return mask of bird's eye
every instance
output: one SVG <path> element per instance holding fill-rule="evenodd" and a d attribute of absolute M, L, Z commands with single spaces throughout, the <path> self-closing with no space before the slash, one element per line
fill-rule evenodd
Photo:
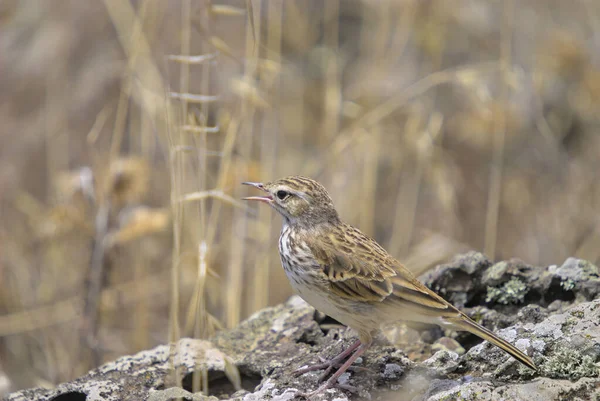
<path fill-rule="evenodd" d="M 286 198 L 290 195 L 287 191 L 282 190 L 278 190 L 280 191 L 277 191 L 276 195 L 280 200 L 284 200 Z"/>

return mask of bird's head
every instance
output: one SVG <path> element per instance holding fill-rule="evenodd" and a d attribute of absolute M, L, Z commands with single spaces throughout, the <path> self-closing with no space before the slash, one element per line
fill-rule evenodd
<path fill-rule="evenodd" d="M 292 176 L 267 183 L 244 182 L 243 184 L 253 186 L 265 192 L 266 196 L 258 196 L 243 198 L 246 200 L 254 200 L 261 201 L 270 205 L 283 216 L 286 221 L 291 224 L 298 224 L 308 226 L 313 226 L 322 223 L 335 223 L 339 221 L 338 215 L 334 207 L 332 199 L 324 187 L 316 181 L 309 178 L 298 176 Z"/>

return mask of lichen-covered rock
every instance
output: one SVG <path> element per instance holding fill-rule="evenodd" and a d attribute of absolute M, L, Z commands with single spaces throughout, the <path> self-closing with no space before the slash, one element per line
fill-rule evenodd
<path fill-rule="evenodd" d="M 600 299 L 574 306 L 563 313 L 553 315 L 538 323 L 527 323 L 500 330 L 498 334 L 532 356 L 537 365 L 541 375 L 549 378 L 577 380 L 584 377 L 598 378 L 600 371 Z M 481 373 L 490 372 L 490 367 L 494 366 L 493 375 L 498 378 L 511 379 L 533 377 L 535 373 L 523 367 L 496 347 L 492 346 L 488 343 L 482 343 L 470 349 L 465 358 L 465 365 L 464 370 L 470 373 Z"/>
<path fill-rule="evenodd" d="M 451 263 L 438 266 L 436 269 L 426 273 L 420 277 L 421 281 L 431 288 L 457 307 L 462 308 L 467 304 L 472 303 L 474 295 L 479 296 L 480 289 L 479 289 L 483 273 L 492 266 L 492 262 L 482 254 L 477 252 L 470 252 L 456 257 Z"/>
<path fill-rule="evenodd" d="M 460 362 L 458 354 L 454 352 L 446 350 L 442 350 L 437 352 L 431 357 L 424 361 L 422 364 L 433 370 L 438 374 L 446 375 L 455 371 L 458 367 Z"/>
<path fill-rule="evenodd" d="M 600 271 L 598 267 L 587 261 L 574 258 L 568 258 L 561 267 L 551 266 L 547 270 L 555 277 L 560 278 L 560 286 L 566 291 L 571 291 L 580 296 L 582 300 L 588 300 L 596 298 L 600 292 Z"/>
<path fill-rule="evenodd" d="M 494 264 L 482 254 L 475 252 L 457 256 L 450 264 L 441 265 L 420 277 L 423 282 L 458 307 L 492 306 L 499 311 L 512 314 L 526 304 L 536 304 L 546 308 L 556 300 L 570 303 L 589 301 L 600 296 L 600 270 L 590 262 L 570 257 L 559 267 L 555 266 L 541 267 L 529 265 L 517 259 L 499 262 Z"/>
<path fill-rule="evenodd" d="M 591 400 L 592 394 L 599 395 L 597 380 L 585 379 L 575 382 L 564 380 L 554 380 L 542 378 L 538 380 L 522 383 L 500 384 L 485 380 L 479 380 L 466 383 L 457 383 L 449 389 L 438 392 L 425 398 L 419 398 L 414 401 L 423 401 L 551 401 L 574 400 L 587 400 Z"/>
<path fill-rule="evenodd" d="M 381 338 L 338 380 L 344 387 L 355 389 L 355 394 L 338 388 L 328 390 L 313 399 L 322 401 L 357 399 L 398 399 L 416 401 L 477 400 L 583 400 L 600 399 L 600 299 L 592 300 L 599 294 L 597 268 L 584 261 L 569 259 L 560 267 L 532 267 L 515 260 L 493 264 L 481 254 L 469 253 L 425 276 L 426 283 L 465 309 L 470 316 L 532 356 L 539 369 L 535 372 L 522 366 L 502 351 L 486 342 L 474 346 L 472 337 L 431 329 L 424 335 L 404 336 L 412 339 L 411 347 L 406 348 L 413 360 Z M 257 401 L 262 400 L 287 401 L 298 398 L 298 392 L 309 392 L 318 387 L 321 370 L 298 376 L 293 373 L 295 369 L 320 362 L 320 358 L 330 358 L 355 341 L 355 333 L 348 329 L 322 324 L 323 317 L 298 297 L 292 297 L 287 303 L 260 311 L 234 329 L 223 331 L 208 341 L 184 339 L 173 345 L 167 345 L 121 358 L 92 371 L 80 378 L 52 389 L 32 389 L 9 394 L 8 401 L 125 400 L 166 401 L 180 399 L 196 401 L 215 400 Z M 194 372 L 206 372 L 209 386 L 209 397 L 193 391 L 201 380 L 192 381 Z M 182 388 L 176 387 L 173 365 L 182 381 Z M 399 338 L 403 330 L 394 331 Z"/>
<path fill-rule="evenodd" d="M 181 375 L 185 377 L 195 370 L 205 369 L 216 374 L 221 371 L 223 375 L 228 371 L 228 365 L 232 366 L 232 361 L 224 354 L 207 341 L 187 339 L 183 339 L 175 346 L 162 345 L 150 350 L 141 352 L 132 356 L 122 357 L 113 362 L 106 364 L 71 382 L 63 384 L 52 390 L 42 389 L 27 390 L 11 394 L 6 399 L 10 401 L 25 401 L 42 400 L 47 401 L 72 399 L 77 400 L 98 401 L 146 400 L 153 390 L 162 389 L 172 386 L 173 382 L 171 363 L 178 367 Z M 231 388 L 236 388 L 232 383 Z"/>
<path fill-rule="evenodd" d="M 284 401 L 294 398 L 299 391 L 307 392 L 319 386 L 318 379 L 322 372 L 313 372 L 298 376 L 292 374 L 296 368 L 320 362 L 319 357 L 332 357 L 355 341 L 352 331 L 344 328 L 334 329 L 324 332 L 314 318 L 315 310 L 298 297 L 292 297 L 287 303 L 260 311 L 234 329 L 221 332 L 210 341 L 183 339 L 175 346 L 164 345 L 132 356 L 127 356 L 105 365 L 72 382 L 63 384 L 52 390 L 36 389 L 22 391 L 8 395 L 7 401 L 57 401 L 69 399 L 92 401 L 134 400 L 165 401 L 181 398 L 194 401 L 225 399 L 249 401 L 266 399 Z M 412 364 L 403 354 L 380 339 L 352 368 L 351 373 L 340 378 L 346 385 L 354 387 L 364 397 L 393 390 L 407 368 Z M 193 371 L 208 371 L 209 397 L 191 393 Z M 322 395 L 322 399 L 348 400 L 348 393 L 339 389 L 330 389 Z M 183 388 L 175 388 L 171 364 L 175 365 L 183 382 Z"/>
<path fill-rule="evenodd" d="M 298 297 L 292 297 L 287 303 L 273 308 L 268 308 L 254 315 L 235 329 L 221 332 L 213 339 L 213 343 L 233 359 L 239 368 L 242 375 L 262 376 L 264 380 L 258 391 L 263 398 L 254 398 L 256 394 L 244 395 L 244 400 L 277 398 L 283 400 L 299 392 L 306 392 L 319 386 L 318 380 L 323 372 L 317 371 L 298 376 L 293 373 L 295 369 L 320 362 L 320 357 L 331 358 L 356 341 L 355 333 L 350 330 L 342 328 L 324 332 L 315 319 L 315 310 Z M 411 363 L 401 352 L 388 345 L 382 338 L 353 366 L 351 375 L 344 375 L 339 379 L 346 385 L 354 387 L 361 396 L 368 397 L 375 391 L 380 393 L 392 390 L 395 383 L 401 378 L 404 371 Z M 347 393 L 339 389 L 331 389 L 322 395 L 321 399 L 347 399 Z"/>

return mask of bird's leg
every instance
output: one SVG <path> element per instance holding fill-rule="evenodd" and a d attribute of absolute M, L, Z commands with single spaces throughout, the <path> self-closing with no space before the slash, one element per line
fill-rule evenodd
<path fill-rule="evenodd" d="M 366 342 L 364 343 L 360 343 L 360 345 L 342 366 L 324 383 L 316 390 L 308 394 L 300 394 L 308 399 L 332 387 L 336 386 L 338 378 L 368 349 L 371 345 L 371 342 Z"/>
<path fill-rule="evenodd" d="M 353 351 L 357 349 L 361 344 L 360 340 L 358 340 L 350 346 L 335 357 L 329 360 L 323 360 L 322 363 L 295 370 L 294 373 L 296 375 L 300 375 L 312 371 L 321 370 L 325 370 L 318 381 L 322 381 L 333 368 L 341 364 L 341 362 L 351 355 Z"/>

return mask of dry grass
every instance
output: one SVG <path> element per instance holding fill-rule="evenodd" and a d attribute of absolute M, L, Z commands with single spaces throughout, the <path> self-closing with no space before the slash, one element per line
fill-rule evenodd
<path fill-rule="evenodd" d="M 480 249 L 496 259 L 518 257 L 535 264 L 557 263 L 572 255 L 599 262 L 600 138 L 596 133 L 600 100 L 600 66 L 595 56 L 600 25 L 600 6 L 593 2 L 448 0 L 358 1 L 169 1 L 39 2 L 23 0 L 1 2 L 0 16 L 0 363 L 13 388 L 58 383 L 80 374 L 103 361 L 184 336 L 206 337 L 221 327 L 231 327 L 256 310 L 290 296 L 275 246 L 281 220 L 266 208 L 255 209 L 237 201 L 246 193 L 240 181 L 269 180 L 289 174 L 311 175 L 329 188 L 343 217 L 383 243 L 418 273 L 464 249 Z M 199 375 L 193 385 L 205 388 L 206 375 Z"/>

